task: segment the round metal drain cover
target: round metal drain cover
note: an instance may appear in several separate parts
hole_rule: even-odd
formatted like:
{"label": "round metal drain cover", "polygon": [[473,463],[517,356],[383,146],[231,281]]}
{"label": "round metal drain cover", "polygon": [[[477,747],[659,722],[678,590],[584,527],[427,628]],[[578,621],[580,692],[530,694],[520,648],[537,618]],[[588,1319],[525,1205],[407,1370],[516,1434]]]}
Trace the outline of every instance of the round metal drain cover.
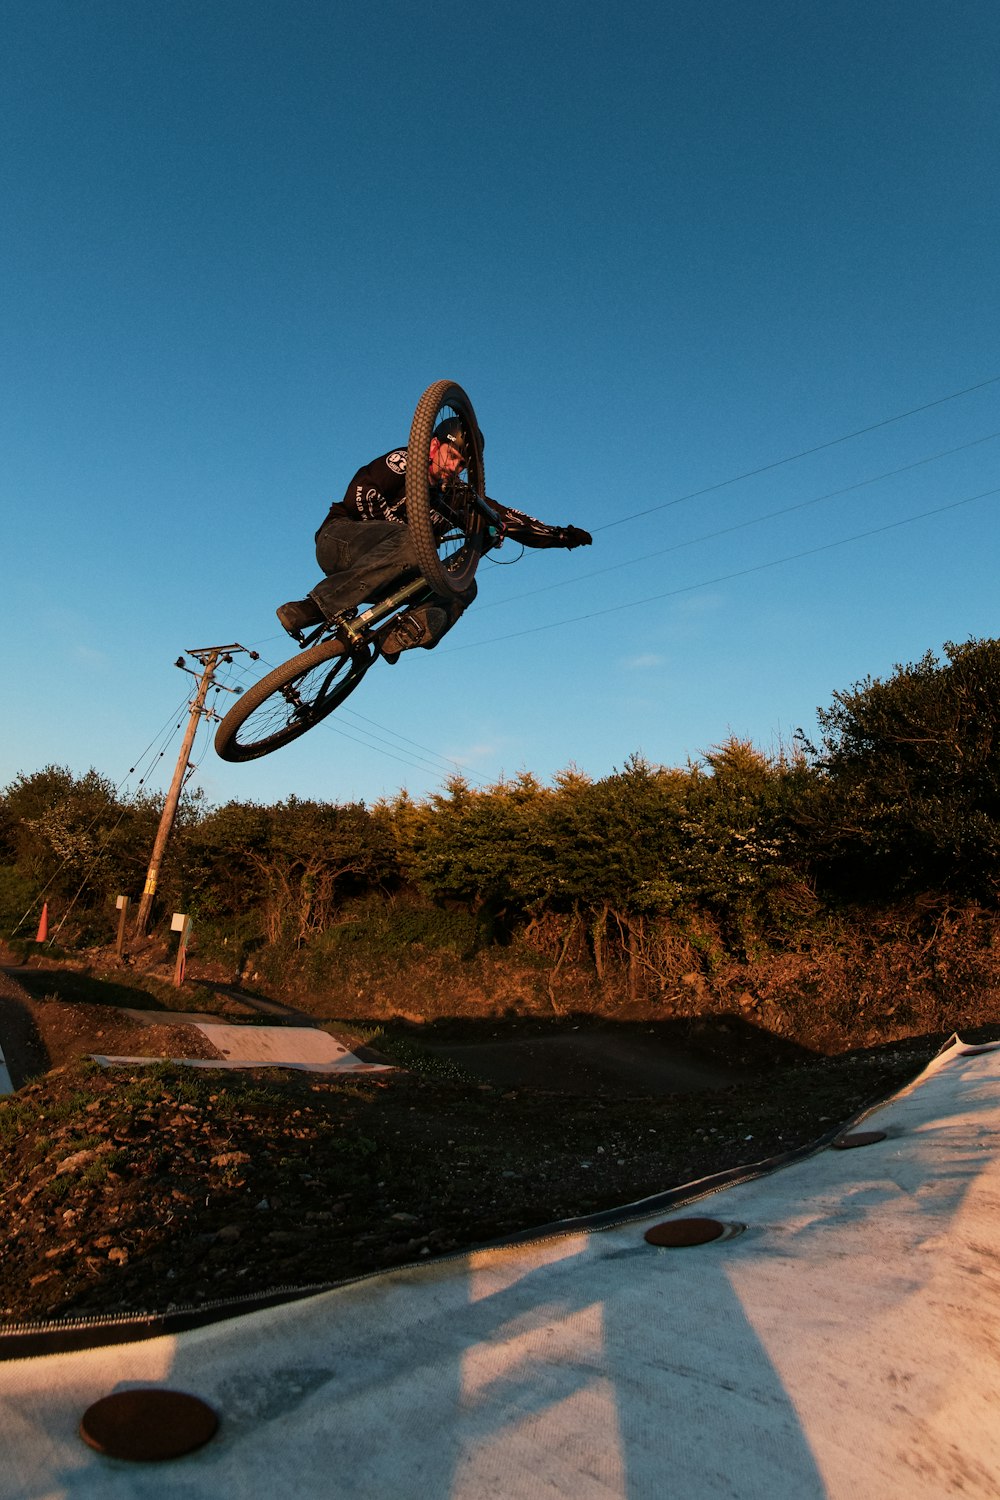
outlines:
{"label": "round metal drain cover", "polygon": [[836,1138],[832,1143],[835,1149],[843,1150],[863,1147],[877,1143],[887,1138],[887,1131],[862,1131],[848,1134]]}
{"label": "round metal drain cover", "polygon": [[99,1400],[90,1406],[81,1418],[80,1435],[89,1446],[110,1457],[140,1462],[159,1461],[180,1457],[201,1447],[214,1436],[218,1428],[217,1414],[199,1398],[181,1392],[159,1389],[134,1389],[115,1393]]}
{"label": "round metal drain cover", "polygon": [[683,1247],[699,1245],[713,1241],[727,1234],[727,1226],[722,1222],[708,1218],[694,1217],[663,1222],[650,1228],[644,1235],[646,1242],[659,1247]]}

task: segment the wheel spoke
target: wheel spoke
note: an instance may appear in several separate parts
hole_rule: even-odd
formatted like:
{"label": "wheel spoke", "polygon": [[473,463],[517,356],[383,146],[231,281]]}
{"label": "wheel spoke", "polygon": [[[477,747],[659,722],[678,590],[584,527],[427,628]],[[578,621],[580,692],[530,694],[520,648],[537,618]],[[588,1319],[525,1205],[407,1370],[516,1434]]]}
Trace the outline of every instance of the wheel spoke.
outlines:
{"label": "wheel spoke", "polygon": [[300,654],[269,674],[238,700],[219,726],[215,746],[222,759],[241,761],[265,755],[300,736],[334,710],[357,685],[372,660],[371,653],[348,654],[339,641],[327,641]]}

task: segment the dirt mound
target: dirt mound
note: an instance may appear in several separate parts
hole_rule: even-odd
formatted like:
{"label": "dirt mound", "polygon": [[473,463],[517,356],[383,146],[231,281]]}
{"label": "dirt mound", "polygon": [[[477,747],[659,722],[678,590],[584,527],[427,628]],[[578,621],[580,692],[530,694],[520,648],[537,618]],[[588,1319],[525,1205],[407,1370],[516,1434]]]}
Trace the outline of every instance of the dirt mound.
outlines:
{"label": "dirt mound", "polygon": [[0,1041],[12,1082],[17,1089],[28,1079],[93,1053],[161,1058],[182,1057],[213,1059],[219,1055],[202,1033],[190,1026],[147,1025],[137,1022],[120,1009],[98,1004],[71,1004],[52,996],[35,999],[10,973],[0,970]]}

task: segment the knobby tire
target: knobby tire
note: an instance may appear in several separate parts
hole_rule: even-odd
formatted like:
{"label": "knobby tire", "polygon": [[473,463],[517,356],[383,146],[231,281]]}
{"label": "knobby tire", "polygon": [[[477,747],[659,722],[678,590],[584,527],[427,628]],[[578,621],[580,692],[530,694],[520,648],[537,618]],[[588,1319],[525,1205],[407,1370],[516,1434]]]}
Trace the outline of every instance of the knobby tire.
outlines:
{"label": "knobby tire", "polygon": [[[444,598],[462,597],[472,585],[480,556],[490,543],[486,521],[473,503],[473,493],[485,497],[485,481],[482,454],[476,441],[479,429],[471,402],[461,387],[444,379],[429,386],[419,401],[411,427],[407,456],[406,499],[407,518],[423,577],[433,591]],[[467,477],[447,491],[445,500],[450,524],[446,538],[435,532],[434,511],[440,512],[442,501],[427,479],[430,442],[439,421],[451,413],[459,415],[472,438]]]}
{"label": "knobby tire", "polygon": [[355,689],[373,659],[371,652],[350,653],[341,641],[330,638],[296,655],[269,673],[240,696],[219,724],[215,739],[215,751],[225,761],[240,762],[262,757],[293,741],[327,717]]}

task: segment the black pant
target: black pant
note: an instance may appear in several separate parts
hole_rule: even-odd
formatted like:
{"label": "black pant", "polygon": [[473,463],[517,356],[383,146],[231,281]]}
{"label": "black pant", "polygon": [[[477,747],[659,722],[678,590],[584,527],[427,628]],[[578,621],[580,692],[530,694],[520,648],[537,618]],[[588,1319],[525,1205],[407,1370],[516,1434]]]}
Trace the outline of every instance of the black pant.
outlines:
{"label": "black pant", "polygon": [[[354,521],[340,517],[330,517],[321,528],[316,539],[316,559],[326,576],[309,594],[327,618],[381,594],[419,575],[420,569],[409,527],[400,523],[376,521]],[[458,619],[477,592],[475,582],[459,599],[433,599],[447,614],[447,623],[432,632],[429,644],[435,643]]]}

